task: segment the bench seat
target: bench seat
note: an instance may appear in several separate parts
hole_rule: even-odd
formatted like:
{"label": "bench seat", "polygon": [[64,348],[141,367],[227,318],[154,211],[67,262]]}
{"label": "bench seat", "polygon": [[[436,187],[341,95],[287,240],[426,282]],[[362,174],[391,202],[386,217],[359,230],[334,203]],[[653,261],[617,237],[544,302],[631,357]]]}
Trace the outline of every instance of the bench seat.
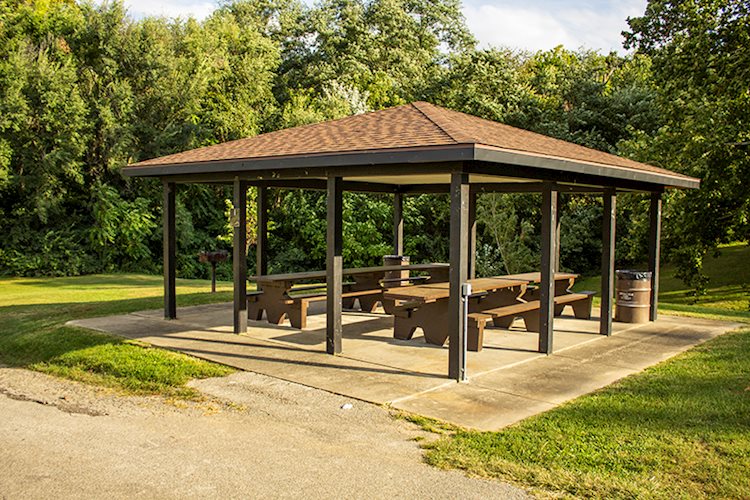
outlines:
{"label": "bench seat", "polygon": [[[482,351],[484,328],[487,320],[492,319],[496,326],[509,327],[516,317],[521,317],[524,321],[527,331],[539,333],[540,329],[540,308],[541,304],[539,300],[522,302],[469,314],[470,321],[468,330],[467,349],[473,351]],[[570,293],[554,297],[554,303],[556,307],[569,305],[573,307],[574,316],[578,319],[590,319],[593,299],[596,292],[589,291]]]}
{"label": "bench seat", "polygon": [[[284,300],[282,305],[289,307],[285,314],[274,314],[272,318],[268,318],[269,322],[280,324],[287,315],[292,327],[300,329],[306,328],[306,324],[308,308],[310,303],[320,301],[324,301],[328,298],[326,293],[316,292],[314,293],[299,293],[290,295],[288,299]],[[248,292],[248,317],[252,320],[261,320],[263,312],[262,306],[259,300],[262,291],[253,294],[252,297]],[[379,288],[378,289],[360,290],[347,290],[342,293],[342,299],[352,299],[351,303],[353,306],[353,299],[379,295],[383,290]]]}

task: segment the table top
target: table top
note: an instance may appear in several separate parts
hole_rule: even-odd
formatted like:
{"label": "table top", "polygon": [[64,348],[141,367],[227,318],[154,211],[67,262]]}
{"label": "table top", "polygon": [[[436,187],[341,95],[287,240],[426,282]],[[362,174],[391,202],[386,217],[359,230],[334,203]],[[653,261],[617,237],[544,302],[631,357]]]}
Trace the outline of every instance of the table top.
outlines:
{"label": "table top", "polygon": [[[344,269],[342,274],[348,276],[393,271],[403,271],[407,270],[414,271],[427,271],[437,269],[448,269],[450,266],[446,263],[432,263],[428,264],[420,264],[398,265],[368,267]],[[326,280],[327,274],[325,270],[315,271],[291,273],[256,276],[249,277],[248,280],[260,283],[305,281],[306,280]]]}
{"label": "table top", "polygon": [[[530,272],[526,273],[523,273],[499,276],[498,278],[516,279],[525,280],[531,282],[537,283],[541,281],[541,272]],[[578,274],[558,272],[554,274],[554,281],[564,281],[577,278],[580,276]]]}
{"label": "table top", "polygon": [[[450,297],[450,284],[446,282],[439,283],[390,288],[384,292],[384,298],[394,300],[410,300],[422,302],[431,302],[444,299]],[[509,279],[505,277],[497,277],[493,278],[481,278],[468,280],[468,283],[472,285],[472,293],[484,292],[507,288],[520,287],[526,287],[528,280],[518,279]]]}

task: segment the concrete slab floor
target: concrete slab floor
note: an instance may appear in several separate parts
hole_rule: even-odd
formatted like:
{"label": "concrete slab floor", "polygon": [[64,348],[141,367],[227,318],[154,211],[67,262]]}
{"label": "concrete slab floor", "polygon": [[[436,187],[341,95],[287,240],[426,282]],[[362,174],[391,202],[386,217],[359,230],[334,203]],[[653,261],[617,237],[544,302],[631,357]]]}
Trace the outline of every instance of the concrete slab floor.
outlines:
{"label": "concrete slab floor", "polygon": [[639,325],[615,323],[612,338],[598,335],[598,319],[578,320],[571,317],[556,318],[554,337],[555,354],[547,357],[536,352],[538,335],[525,331],[519,321],[509,330],[488,328],[485,334],[485,347],[481,353],[468,353],[467,367],[470,381],[459,384],[447,379],[448,348],[428,345],[418,332],[409,342],[392,338],[393,319],[387,315],[346,312],[344,318],[343,355],[333,356],[325,354],[325,316],[320,303],[308,318],[308,328],[302,332],[287,326],[250,321],[247,335],[233,335],[231,325],[231,303],[178,308],[178,320],[163,320],[161,309],[124,315],[71,321],[72,325],[108,332],[239,368],[378,404],[389,404],[395,408],[447,421],[461,426],[485,430],[495,430],[597,389],[666,359],[695,345],[739,326],[733,323],[662,316],[657,322]]}

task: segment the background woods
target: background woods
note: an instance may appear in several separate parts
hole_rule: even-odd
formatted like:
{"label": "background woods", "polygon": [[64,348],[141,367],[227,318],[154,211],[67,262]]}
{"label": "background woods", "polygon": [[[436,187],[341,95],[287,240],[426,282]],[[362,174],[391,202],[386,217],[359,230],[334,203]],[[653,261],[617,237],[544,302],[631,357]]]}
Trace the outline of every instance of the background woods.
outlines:
{"label": "background woods", "polygon": [[[748,134],[750,62],[745,48],[750,42],[747,3],[650,1],[643,17],[632,19],[624,40],[637,52],[625,57],[559,48],[532,54],[499,49],[478,49],[454,0],[326,0],[312,7],[290,0],[251,0],[225,3],[207,19],[130,18],[120,3],[91,4],[60,1],[0,1],[0,235],[0,273],[66,275],[117,270],[158,271],[161,262],[160,183],[122,178],[118,169],[129,162],[279,129],[423,100],[700,177],[705,185],[699,192],[668,194],[665,205],[665,255],[676,261],[690,285],[703,288],[702,259],[724,242],[749,239]],[[532,195],[495,195],[480,197],[479,273],[515,272],[533,268],[538,259],[539,200]],[[325,209],[323,192],[271,191],[270,263],[272,272],[322,268],[324,259]],[[227,192],[222,186],[181,186],[178,192],[178,273],[184,277],[206,277],[208,270],[197,261],[197,251],[228,247]],[[374,264],[391,251],[391,200],[384,196],[347,194],[345,201],[345,261],[350,266]],[[562,266],[582,272],[599,268],[601,207],[597,197],[563,197]],[[447,259],[447,198],[440,196],[414,196],[406,199],[406,252],[414,261]],[[623,195],[618,203],[618,262],[624,266],[644,259],[647,205],[640,196]]]}

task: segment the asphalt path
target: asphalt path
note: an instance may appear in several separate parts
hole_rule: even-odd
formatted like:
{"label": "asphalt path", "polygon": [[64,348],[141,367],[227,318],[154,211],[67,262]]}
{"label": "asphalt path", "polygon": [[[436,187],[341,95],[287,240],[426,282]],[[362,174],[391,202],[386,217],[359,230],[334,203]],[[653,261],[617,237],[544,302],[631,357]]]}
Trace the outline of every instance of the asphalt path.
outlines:
{"label": "asphalt path", "polygon": [[406,421],[396,419],[384,408],[265,376],[243,372],[225,378],[200,381],[193,384],[207,396],[205,402],[172,402],[156,397],[131,397],[21,369],[0,368],[0,498],[314,498],[525,498],[527,493],[508,484],[465,476],[462,472],[441,470],[425,464],[419,443],[432,437]]}

